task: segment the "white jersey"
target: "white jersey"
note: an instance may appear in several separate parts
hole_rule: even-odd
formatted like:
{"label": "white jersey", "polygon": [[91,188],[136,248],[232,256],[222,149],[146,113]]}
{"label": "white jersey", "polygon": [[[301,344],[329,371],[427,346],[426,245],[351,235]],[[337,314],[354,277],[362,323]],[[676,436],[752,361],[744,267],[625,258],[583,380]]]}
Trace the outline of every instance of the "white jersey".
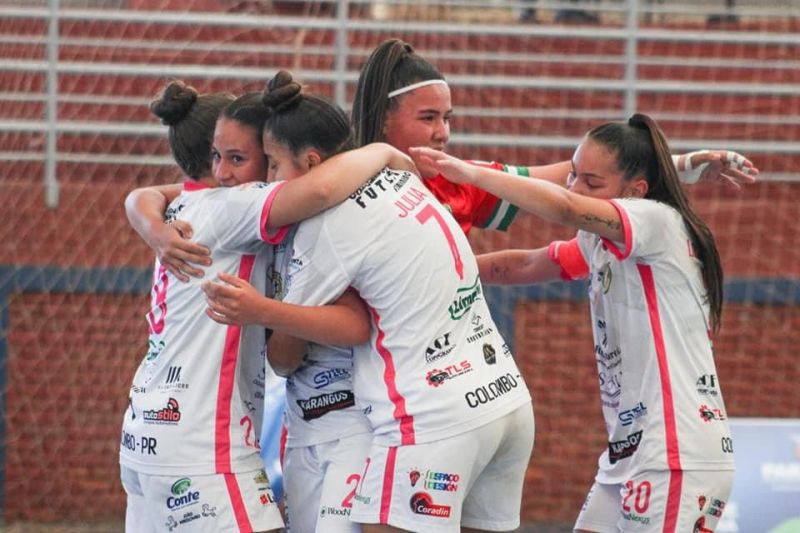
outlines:
{"label": "white jersey", "polygon": [[[286,403],[285,423],[287,431],[286,448],[292,448],[316,445],[337,440],[348,436],[370,432],[371,428],[365,415],[356,405],[353,387],[353,351],[351,347],[345,347],[308,343],[304,362],[286,381]],[[279,245],[275,246],[274,268],[270,272],[275,298],[291,303],[305,305],[321,305],[326,301],[296,301],[286,297],[285,290],[293,254],[293,238],[296,226]]]}
{"label": "white jersey", "polygon": [[370,308],[373,324],[370,346],[356,347],[354,358],[355,390],[359,406],[365,410],[374,430],[375,443],[390,446],[429,442],[465,432],[501,417],[530,401],[530,395],[512,356],[490,316],[478,275],[477,264],[468,242],[458,225],[415,175],[386,169],[371,179],[342,204],[300,224],[294,239],[294,253],[286,280],[288,302],[333,302],[351,285]]}
{"label": "white jersey", "polygon": [[718,382],[709,334],[709,309],[699,260],[695,258],[689,234],[681,216],[674,208],[651,200],[628,199],[612,201],[622,218],[625,243],[615,243],[580,230],[576,240],[551,245],[551,253],[573,279],[590,270],[589,293],[602,408],[609,436],[608,448],[600,458],[597,481],[601,483],[624,483],[633,473],[648,470],[733,470],[732,443],[722,396]]}
{"label": "white jersey", "polygon": [[272,241],[263,229],[272,201],[281,185],[260,183],[242,187],[210,189],[195,183],[187,183],[184,191],[167,209],[167,218],[187,221],[193,226],[195,241],[210,247],[213,264],[201,279],[194,278],[188,283],[181,283],[156,260],[150,312],[146,314],[149,327],[149,348],[134,377],[122,430],[120,461],[125,466],[138,472],[162,475],[193,475],[243,472],[262,468],[258,443],[263,407],[265,329],[257,326],[227,326],[214,322],[205,314],[206,302],[200,285],[204,279],[213,279],[219,271],[236,275],[250,282],[263,294],[266,284],[265,272],[273,249],[263,243]]}

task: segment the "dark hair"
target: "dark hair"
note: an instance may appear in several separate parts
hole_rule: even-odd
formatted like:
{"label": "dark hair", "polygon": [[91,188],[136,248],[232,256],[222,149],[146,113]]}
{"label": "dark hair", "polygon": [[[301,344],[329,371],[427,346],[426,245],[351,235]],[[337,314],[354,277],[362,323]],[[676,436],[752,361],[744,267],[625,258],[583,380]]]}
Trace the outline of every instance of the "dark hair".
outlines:
{"label": "dark hair", "polygon": [[352,109],[352,120],[357,147],[383,140],[383,128],[387,112],[397,106],[398,98],[388,98],[389,93],[418,82],[433,80],[445,80],[444,76],[430,63],[415,53],[411,45],[399,39],[386,40],[375,48],[362,68],[359,78]]}
{"label": "dark hair", "polygon": [[652,118],[643,114],[634,114],[626,123],[614,122],[604,124],[591,130],[586,136],[615,151],[618,169],[627,181],[643,175],[649,186],[645,197],[670,205],[680,213],[690,235],[695,254],[702,264],[702,272],[708,295],[712,331],[718,331],[721,321],[723,294],[723,274],[720,258],[713,235],[708,227],[691,208],[687,197],[680,183],[664,134]]}
{"label": "dark hair", "polygon": [[269,110],[262,103],[262,92],[249,92],[237,98],[223,109],[221,116],[235,121],[254,130],[254,134],[258,137],[258,144],[261,145],[262,141],[262,134],[265,123],[270,114]]}
{"label": "dark hair", "polygon": [[177,80],[169,83],[158,97],[150,103],[150,111],[161,120],[162,124],[169,126],[168,137],[171,152],[177,164],[189,178],[197,180],[211,173],[211,149],[216,121],[222,110],[234,99],[232,95],[225,93],[216,93],[199,95],[195,89]]}
{"label": "dark hair", "polygon": [[302,86],[294,80],[289,72],[281,71],[268,83],[262,94],[261,100],[266,109],[267,116],[264,126],[264,132],[270,134],[275,141],[288,147],[292,154],[297,155],[305,148],[312,147],[320,151],[322,156],[326,158],[353,147],[353,136],[348,118],[342,109],[326,98],[302,92]]}

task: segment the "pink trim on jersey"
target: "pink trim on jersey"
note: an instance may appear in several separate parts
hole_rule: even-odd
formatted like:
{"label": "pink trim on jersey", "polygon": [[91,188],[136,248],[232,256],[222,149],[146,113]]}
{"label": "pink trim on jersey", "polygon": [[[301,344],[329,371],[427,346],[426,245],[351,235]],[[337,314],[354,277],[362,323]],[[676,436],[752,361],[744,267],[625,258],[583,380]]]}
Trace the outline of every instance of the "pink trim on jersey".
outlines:
{"label": "pink trim on jersey", "polygon": [[205,183],[187,179],[183,183],[183,190],[189,192],[207,189],[211,189],[211,186]]}
{"label": "pink trim on jersey", "polygon": [[602,241],[615,257],[621,261],[626,259],[630,256],[632,249],[632,228],[627,213],[618,203],[613,200],[609,200],[609,203],[615,208],[619,215],[623,226],[624,238],[624,251],[621,251],[614,242],[608,239],[601,237]]}
{"label": "pink trim on jersey", "polygon": [[682,482],[683,472],[679,470],[675,471],[671,471],[663,527],[663,533],[675,533],[677,524],[680,507],[682,487]]}
{"label": "pink trim on jersey", "polygon": [[389,514],[391,508],[392,490],[394,479],[395,467],[396,461],[397,447],[389,447],[387,453],[387,457],[384,470],[383,485],[381,494],[380,515],[379,524],[388,524]]}
{"label": "pink trim on jersey", "polygon": [[376,348],[384,363],[385,368],[384,373],[384,382],[386,386],[389,397],[394,406],[393,416],[399,423],[401,438],[401,445],[408,445],[415,444],[415,439],[414,420],[413,415],[409,415],[406,410],[405,400],[398,390],[396,382],[396,372],[392,353],[387,349],[383,343],[385,337],[385,333],[380,327],[380,318],[377,312],[372,308],[368,306],[371,315],[377,331]]}
{"label": "pink trim on jersey", "polygon": [[279,464],[283,470],[284,464],[284,460],[288,435],[288,431],[285,423],[283,423],[281,427],[281,431],[279,439]]}
{"label": "pink trim on jersey", "polygon": [[[215,425],[215,461],[216,473],[231,473],[230,453],[231,447],[231,403],[235,381],[241,336],[241,326],[231,326],[227,327],[222,360],[220,366]],[[255,255],[243,255],[240,261],[238,276],[246,281],[250,280],[255,260]]]}
{"label": "pink trim on jersey", "polygon": [[560,275],[563,280],[570,281],[580,279],[585,279],[589,274],[590,268],[583,255],[576,237],[569,241],[555,241],[550,244],[547,249],[548,257],[552,262],[560,266],[561,270]]}
{"label": "pink trim on jersey", "polygon": [[268,244],[279,244],[285,237],[289,230],[290,226],[284,226],[278,229],[274,236],[269,234],[267,227],[267,223],[274,199],[277,194],[287,182],[279,182],[269,194],[263,206],[260,221],[260,225],[261,239]]}
{"label": "pink trim on jersey", "polygon": [[679,444],[676,425],[676,420],[670,374],[657,299],[656,289],[652,269],[649,265],[637,264],[637,268],[641,278],[656,351],[661,387],[665,427],[667,465],[670,470],[675,471],[682,469],[680,459]]}
{"label": "pink trim on jersey", "polygon": [[237,525],[241,533],[253,533],[253,528],[248,515],[235,474],[225,473],[224,477]]}

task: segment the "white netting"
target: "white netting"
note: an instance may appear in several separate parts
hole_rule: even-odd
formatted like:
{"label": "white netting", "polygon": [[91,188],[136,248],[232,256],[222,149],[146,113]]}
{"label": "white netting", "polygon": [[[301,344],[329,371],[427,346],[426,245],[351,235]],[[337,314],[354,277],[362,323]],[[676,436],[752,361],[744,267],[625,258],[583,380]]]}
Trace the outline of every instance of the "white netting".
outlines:
{"label": "white netting", "polygon": [[[125,504],[116,469],[119,425],[132,372],[143,352],[151,254],[128,227],[122,212],[123,197],[134,187],[179,179],[169,157],[163,129],[150,115],[146,104],[168,78],[181,78],[202,91],[259,89],[280,67],[288,69],[313,89],[350,106],[360,65],[374,46],[390,36],[407,40],[449,78],[455,109],[451,150],[458,155],[516,163],[549,163],[569,158],[582,133],[603,120],[619,119],[636,110],[656,116],[678,152],[699,148],[731,148],[747,155],[762,169],[762,182],[741,192],[701,184],[692,189],[692,197],[718,237],[729,282],[729,320],[717,345],[729,390],[729,409],[739,415],[787,416],[800,410],[793,388],[800,376],[787,357],[797,344],[800,263],[796,200],[800,189],[800,8],[798,0],[736,1],[732,11],[724,2],[572,1],[312,2],[253,0],[76,0],[46,1],[0,0],[0,301],[0,493],[5,521],[109,523],[118,528]],[[578,356],[591,348],[580,293],[532,290],[492,292],[499,321],[513,339],[537,401],[537,452],[525,491],[524,520],[570,523],[584,493],[602,431],[594,407],[593,360]],[[476,249],[537,246],[570,233],[521,215],[507,235],[475,234]],[[768,402],[767,390],[788,389],[782,400]],[[766,360],[779,373],[758,372]]]}

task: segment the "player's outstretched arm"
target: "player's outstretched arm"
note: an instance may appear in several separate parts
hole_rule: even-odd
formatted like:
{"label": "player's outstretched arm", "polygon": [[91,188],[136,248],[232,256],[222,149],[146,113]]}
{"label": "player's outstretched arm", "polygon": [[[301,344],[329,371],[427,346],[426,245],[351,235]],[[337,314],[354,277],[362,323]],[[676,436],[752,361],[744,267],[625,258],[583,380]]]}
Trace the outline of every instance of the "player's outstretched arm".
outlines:
{"label": "player's outstretched arm", "polygon": [[224,273],[219,273],[218,277],[221,282],[207,281],[203,283],[202,288],[206,295],[208,304],[207,315],[219,323],[241,325],[256,324],[297,337],[318,343],[348,346],[367,342],[370,334],[370,319],[362,301],[354,294],[346,292],[333,304],[321,306],[304,306],[285,303],[263,296],[251,285],[238,277]]}
{"label": "player's outstretched arm", "polygon": [[520,285],[559,280],[561,271],[560,267],[549,258],[547,247],[533,250],[505,250],[477,255],[480,279],[483,283],[489,285]]}
{"label": "player's outstretched arm", "polygon": [[433,166],[449,180],[459,183],[468,183],[484,190],[548,221],[569,226],[589,232],[614,241],[625,241],[620,215],[610,202],[576,194],[542,179],[519,177],[494,169],[472,165],[445,153],[428,148],[417,147],[409,149],[411,156]]}
{"label": "player's outstretched arm", "polygon": [[206,247],[190,241],[192,234],[191,225],[183,221],[175,221],[169,224],[164,222],[164,213],[168,204],[182,191],[182,185],[172,185],[142,188],[136,189],[128,194],[125,201],[126,214],[129,222],[134,229],[154,252],[163,266],[180,280],[184,282],[189,281],[189,276],[202,277],[203,271],[193,265],[207,265],[211,264],[210,251]]}
{"label": "player's outstretched arm", "polygon": [[409,157],[390,145],[383,143],[373,143],[360,148],[339,154],[323,162],[299,178],[287,182],[276,195],[267,220],[267,229],[274,229],[303,220],[343,201],[368,179],[376,175],[385,167],[417,173],[415,165]]}
{"label": "player's outstretched arm", "polygon": [[[732,151],[724,150],[701,150],[689,153],[675,155],[671,158],[678,171],[679,179],[684,183],[693,184],[699,181],[708,182],[718,182],[732,185],[738,188],[742,185],[755,182],[759,171],[751,161],[742,155]],[[530,176],[542,179],[558,185],[565,186],[567,176],[571,169],[571,161],[564,161],[548,165],[527,167]]]}

